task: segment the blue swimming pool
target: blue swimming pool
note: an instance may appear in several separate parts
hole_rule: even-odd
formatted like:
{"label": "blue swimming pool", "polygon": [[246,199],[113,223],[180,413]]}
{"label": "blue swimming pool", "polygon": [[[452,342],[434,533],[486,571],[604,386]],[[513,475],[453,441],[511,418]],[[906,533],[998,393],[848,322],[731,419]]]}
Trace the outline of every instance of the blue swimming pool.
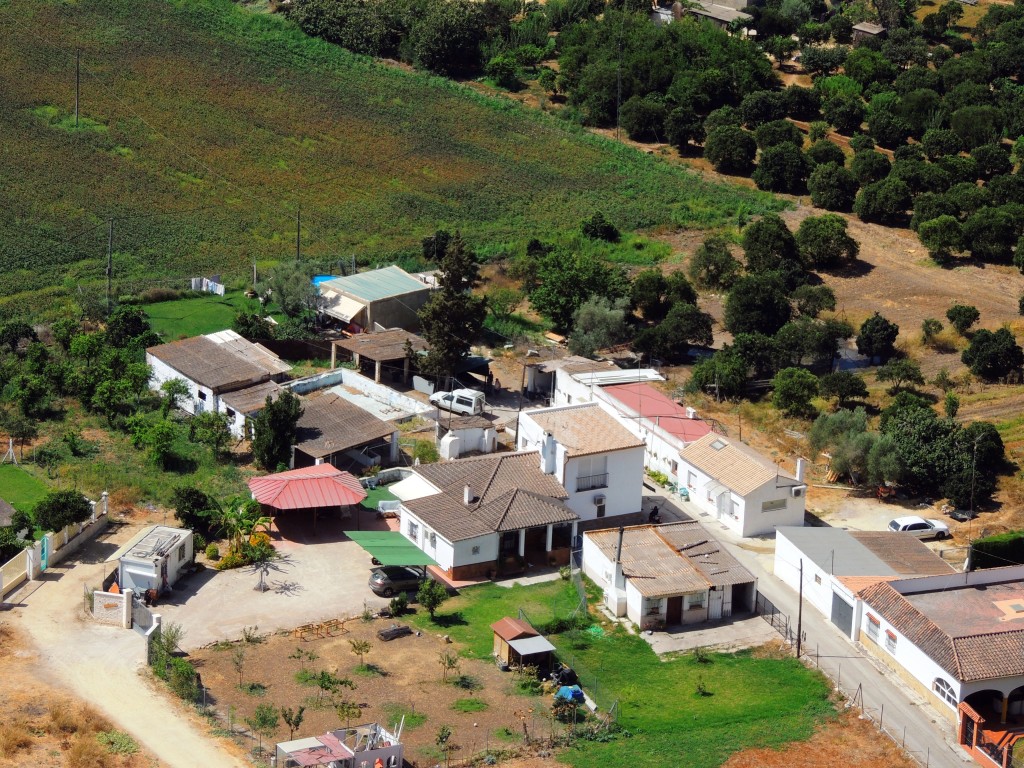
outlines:
{"label": "blue swimming pool", "polygon": [[312,279],[312,283],[316,286],[318,286],[322,283],[337,278],[333,275],[315,275]]}

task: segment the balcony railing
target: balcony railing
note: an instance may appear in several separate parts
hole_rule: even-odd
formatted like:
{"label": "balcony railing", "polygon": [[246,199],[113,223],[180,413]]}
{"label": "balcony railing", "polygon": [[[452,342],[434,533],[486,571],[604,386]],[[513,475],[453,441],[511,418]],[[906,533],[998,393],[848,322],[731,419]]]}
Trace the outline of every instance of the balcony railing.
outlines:
{"label": "balcony railing", "polygon": [[577,477],[577,492],[607,487],[608,483],[608,473],[603,473],[594,475],[582,476]]}

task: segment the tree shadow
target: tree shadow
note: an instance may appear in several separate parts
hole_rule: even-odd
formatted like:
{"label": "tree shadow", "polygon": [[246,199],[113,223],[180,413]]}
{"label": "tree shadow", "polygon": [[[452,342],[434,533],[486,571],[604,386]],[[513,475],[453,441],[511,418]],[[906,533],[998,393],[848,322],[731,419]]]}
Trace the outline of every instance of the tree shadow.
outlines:
{"label": "tree shadow", "polygon": [[835,277],[844,278],[856,278],[863,277],[874,271],[875,267],[871,264],[858,258],[841,267],[833,268],[822,268],[817,270]]}
{"label": "tree shadow", "polygon": [[439,627],[446,628],[454,626],[467,626],[468,622],[460,611],[457,611],[449,614],[441,614],[437,615],[433,618],[432,623]]}
{"label": "tree shadow", "polygon": [[197,460],[189,457],[185,457],[175,454],[166,458],[164,462],[164,470],[170,472],[181,475],[192,474],[197,471],[199,464]]}

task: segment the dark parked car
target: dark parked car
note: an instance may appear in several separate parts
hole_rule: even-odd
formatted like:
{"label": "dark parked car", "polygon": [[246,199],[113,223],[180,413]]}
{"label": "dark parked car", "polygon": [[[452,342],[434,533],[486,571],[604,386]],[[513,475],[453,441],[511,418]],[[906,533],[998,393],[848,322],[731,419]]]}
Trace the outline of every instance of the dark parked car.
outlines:
{"label": "dark parked car", "polygon": [[373,569],[369,581],[369,586],[375,594],[388,597],[399,592],[405,592],[417,590],[425,577],[424,573],[414,568],[398,566],[386,566]]}

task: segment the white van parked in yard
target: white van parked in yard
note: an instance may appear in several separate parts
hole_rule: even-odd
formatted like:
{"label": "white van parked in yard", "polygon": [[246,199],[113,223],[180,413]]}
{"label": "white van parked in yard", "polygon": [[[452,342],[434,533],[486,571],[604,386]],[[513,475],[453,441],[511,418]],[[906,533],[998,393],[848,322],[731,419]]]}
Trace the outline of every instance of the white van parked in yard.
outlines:
{"label": "white van parked in yard", "polygon": [[459,389],[452,391],[439,391],[432,394],[429,399],[430,403],[439,408],[463,415],[475,415],[482,414],[486,405],[484,393],[468,389]]}

